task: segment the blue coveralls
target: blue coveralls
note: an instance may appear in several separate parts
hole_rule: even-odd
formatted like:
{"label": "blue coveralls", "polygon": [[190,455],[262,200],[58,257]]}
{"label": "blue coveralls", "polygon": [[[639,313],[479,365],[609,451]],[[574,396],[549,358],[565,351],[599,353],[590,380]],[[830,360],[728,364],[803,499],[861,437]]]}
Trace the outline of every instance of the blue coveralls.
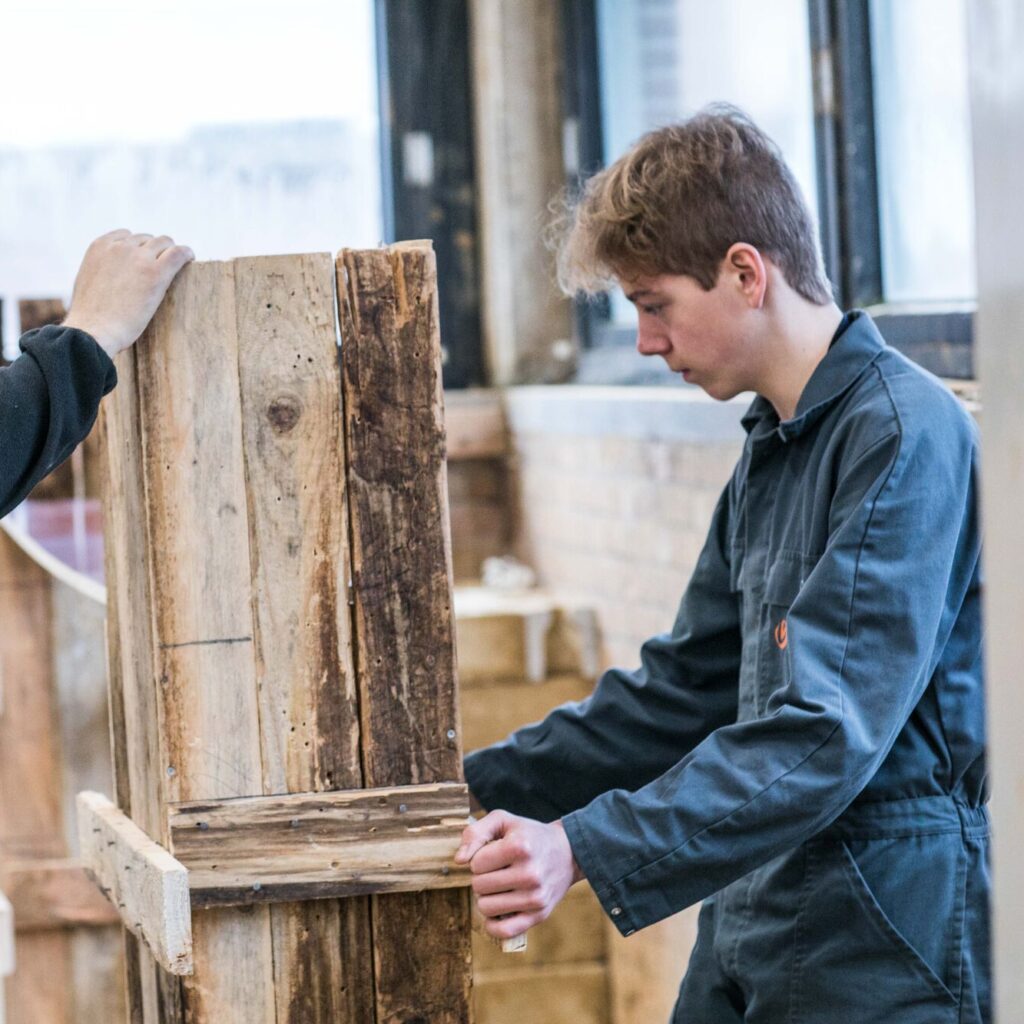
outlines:
{"label": "blue coveralls", "polygon": [[548,821],[561,817],[577,861],[618,930],[627,935],[703,899],[697,940],[673,1019],[691,1024],[743,1021],[765,1024],[961,1024],[989,1020],[988,890],[977,429],[959,402],[938,380],[886,345],[866,313],[848,315],[802,394],[794,418],[780,423],[771,403],[758,396],[742,420],[748,434],[743,453],[715,510],[710,531],[670,632],[645,642],[639,670],[605,672],[590,699],[556,709],[544,720],[466,758],[466,779],[481,804]]}

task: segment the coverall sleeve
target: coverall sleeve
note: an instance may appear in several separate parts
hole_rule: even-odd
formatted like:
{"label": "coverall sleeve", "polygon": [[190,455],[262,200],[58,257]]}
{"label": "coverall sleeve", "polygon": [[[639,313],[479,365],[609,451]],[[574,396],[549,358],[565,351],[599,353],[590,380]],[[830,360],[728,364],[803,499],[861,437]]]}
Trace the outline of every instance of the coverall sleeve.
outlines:
{"label": "coverall sleeve", "polygon": [[976,436],[973,426],[942,409],[948,423],[909,435],[901,425],[841,467],[830,510],[827,548],[789,606],[785,670],[761,717],[722,726],[656,780],[635,793],[611,790],[562,820],[575,856],[611,918],[625,935],[653,923],[708,896],[825,828],[849,805],[875,774],[927,687],[962,604],[979,557],[975,494]]}
{"label": "coverall sleeve", "polygon": [[464,773],[471,790],[486,809],[500,808],[547,822],[580,807],[608,789],[635,790],[662,774],[717,727],[736,719],[738,675],[741,649],[737,595],[730,592],[728,554],[730,483],[717,502],[708,536],[682,600],[671,632],[649,639],[641,649],[641,667],[633,672],[612,668],[600,678],[593,694],[587,700],[558,707],[539,723],[522,728],[502,742],[468,755]]}
{"label": "coverall sleeve", "polygon": [[74,328],[47,326],[27,333],[21,340],[22,355],[9,366],[0,369],[0,516],[5,515],[27,495],[33,486],[63,461],[90,430],[96,418],[100,399],[115,386],[117,378],[113,362],[91,336]]}

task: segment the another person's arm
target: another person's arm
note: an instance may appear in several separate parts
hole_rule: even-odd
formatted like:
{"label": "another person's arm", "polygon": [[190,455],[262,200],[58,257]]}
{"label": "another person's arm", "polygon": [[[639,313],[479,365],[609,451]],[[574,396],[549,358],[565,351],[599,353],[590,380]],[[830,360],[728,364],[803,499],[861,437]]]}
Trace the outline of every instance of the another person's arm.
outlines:
{"label": "another person's arm", "polygon": [[22,356],[0,371],[0,516],[18,504],[39,480],[59,465],[88,433],[94,423],[100,399],[114,387],[117,378],[111,358],[134,342],[146,327],[176,274],[194,256],[189,248],[175,245],[170,238],[133,234],[121,229],[98,238],[87,250],[76,279],[70,312],[62,325],[31,330],[21,340]]}

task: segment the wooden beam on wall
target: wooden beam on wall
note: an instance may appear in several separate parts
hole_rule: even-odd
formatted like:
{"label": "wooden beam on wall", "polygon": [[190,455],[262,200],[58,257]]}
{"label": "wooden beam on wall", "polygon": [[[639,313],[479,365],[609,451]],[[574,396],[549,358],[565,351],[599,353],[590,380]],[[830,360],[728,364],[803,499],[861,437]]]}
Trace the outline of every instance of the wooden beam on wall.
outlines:
{"label": "wooden beam on wall", "polygon": [[553,279],[553,259],[540,240],[551,200],[564,185],[561,33],[559,4],[544,0],[470,0],[470,32],[474,79],[477,184],[483,289],[483,324],[490,383],[495,386],[568,380],[575,368],[570,301],[559,293]]}

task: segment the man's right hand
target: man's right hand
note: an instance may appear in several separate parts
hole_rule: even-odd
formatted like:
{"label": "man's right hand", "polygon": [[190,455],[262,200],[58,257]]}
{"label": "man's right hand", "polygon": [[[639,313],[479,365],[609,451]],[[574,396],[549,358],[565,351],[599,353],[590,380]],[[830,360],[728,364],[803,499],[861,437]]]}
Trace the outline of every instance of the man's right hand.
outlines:
{"label": "man's right hand", "polygon": [[123,229],[105,234],[94,241],[87,250],[75,281],[70,310],[63,325],[84,330],[112,357],[135,342],[149,323],[173,279],[185,264],[194,259],[194,254],[188,246],[176,245],[170,237],[136,234]]}

